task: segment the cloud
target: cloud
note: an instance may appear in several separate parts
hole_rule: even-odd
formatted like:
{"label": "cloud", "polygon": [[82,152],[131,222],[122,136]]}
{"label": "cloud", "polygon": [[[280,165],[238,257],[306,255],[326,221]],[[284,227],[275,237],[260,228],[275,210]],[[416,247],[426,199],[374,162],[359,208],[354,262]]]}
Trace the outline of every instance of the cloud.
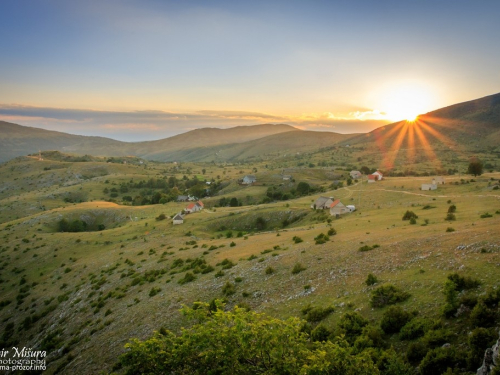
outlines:
{"label": "cloud", "polygon": [[140,111],[107,111],[80,109],[70,109],[46,107],[39,107],[15,104],[0,104],[0,120],[13,122],[23,125],[82,135],[102,136],[125,141],[138,141],[165,138],[197,128],[210,127],[226,128],[230,127],[266,123],[286,123],[304,130],[327,131],[333,131],[341,133],[360,133],[370,131],[377,127],[387,124],[388,120],[382,120],[383,114],[374,110],[356,111],[344,116],[338,116],[331,112],[313,113],[303,114],[299,116],[278,116],[264,113],[245,111],[203,110],[190,113],[178,113],[154,110]]}

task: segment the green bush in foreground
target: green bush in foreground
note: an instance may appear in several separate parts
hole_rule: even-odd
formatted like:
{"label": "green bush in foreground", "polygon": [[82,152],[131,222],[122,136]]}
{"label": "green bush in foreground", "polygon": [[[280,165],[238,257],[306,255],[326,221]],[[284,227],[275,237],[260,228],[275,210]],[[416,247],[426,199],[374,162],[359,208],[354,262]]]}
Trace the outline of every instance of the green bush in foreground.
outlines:
{"label": "green bush in foreground", "polygon": [[308,335],[302,331],[303,321],[296,318],[281,320],[236,307],[233,311],[223,311],[220,304],[215,311],[209,311],[207,303],[199,303],[193,308],[184,307],[181,312],[196,324],[184,329],[179,336],[165,329],[145,341],[134,339],[126,345],[128,352],[121,356],[121,363],[126,369],[126,374],[165,374],[169,373],[188,374],[291,374],[319,374],[372,375],[381,374],[367,353],[356,354],[342,339],[336,342],[310,342]]}
{"label": "green bush in foreground", "polygon": [[372,306],[378,308],[404,301],[408,299],[411,295],[409,293],[402,290],[394,286],[395,285],[387,284],[379,287],[372,292],[372,297],[370,302]]}

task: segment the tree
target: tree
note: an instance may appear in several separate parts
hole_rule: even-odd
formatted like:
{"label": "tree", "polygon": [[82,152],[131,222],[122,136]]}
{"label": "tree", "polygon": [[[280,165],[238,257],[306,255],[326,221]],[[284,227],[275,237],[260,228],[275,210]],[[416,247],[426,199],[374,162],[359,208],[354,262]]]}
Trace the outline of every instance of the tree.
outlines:
{"label": "tree", "polygon": [[307,195],[309,192],[311,188],[309,184],[305,182],[300,182],[297,186],[296,190],[299,195]]}
{"label": "tree", "polygon": [[310,343],[309,335],[302,330],[305,321],[295,318],[283,320],[273,318],[237,307],[232,311],[223,311],[224,306],[218,300],[211,306],[207,303],[196,303],[193,308],[184,307],[181,312],[196,324],[183,329],[179,335],[163,329],[145,342],[135,339],[126,345],[128,352],[121,356],[121,362],[126,368],[126,374],[165,374],[169,373],[186,374],[255,374],[259,373],[272,374],[334,374],[357,375],[380,374],[367,352],[358,354],[342,340],[333,343],[328,341]]}
{"label": "tree", "polygon": [[475,177],[481,175],[483,172],[483,164],[479,159],[475,158],[472,158],[469,164],[467,173],[469,174],[473,174]]}

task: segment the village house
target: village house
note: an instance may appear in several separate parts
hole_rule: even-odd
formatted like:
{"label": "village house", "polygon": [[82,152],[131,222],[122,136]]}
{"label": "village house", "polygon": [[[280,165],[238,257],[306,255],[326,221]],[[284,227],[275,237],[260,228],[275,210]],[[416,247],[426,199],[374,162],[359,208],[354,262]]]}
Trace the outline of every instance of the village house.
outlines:
{"label": "village house", "polygon": [[283,175],[282,178],[284,181],[290,181],[292,178],[292,176],[290,175]]}
{"label": "village house", "polygon": [[320,196],[311,206],[311,208],[316,209],[328,209],[332,203],[333,203],[334,199],[333,197],[326,197]]}
{"label": "village house", "polygon": [[362,173],[360,171],[356,171],[354,170],[350,172],[350,175],[352,179],[360,179],[362,177]]}
{"label": "village house", "polygon": [[252,184],[256,182],[256,177],[253,175],[247,175],[245,176],[244,176],[241,182],[243,184],[248,185]]}
{"label": "village house", "polygon": [[434,183],[430,183],[432,184],[422,184],[421,186],[421,190],[437,190],[437,185]]}
{"label": "village house", "polygon": [[196,201],[198,202],[193,202],[188,205],[184,211],[188,213],[192,213],[194,212],[201,211],[204,207],[203,203],[200,201]]}
{"label": "village house", "polygon": [[377,171],[372,174],[372,175],[377,176],[377,180],[379,180],[379,181],[383,179],[383,174],[379,171],[377,169]]}
{"label": "village house", "polygon": [[367,176],[368,180],[368,183],[373,183],[377,181],[378,179],[378,177],[372,174],[371,174]]}
{"label": "village house", "polygon": [[184,220],[183,216],[180,213],[176,214],[173,218],[173,224],[175,225],[179,224],[183,224]]}
{"label": "village house", "polygon": [[177,198],[177,202],[184,202],[188,201],[188,198],[190,198],[186,195],[179,195]]}
{"label": "village house", "polygon": [[330,204],[330,215],[338,217],[339,216],[343,214],[351,212],[343,203],[342,204],[338,198],[337,200],[336,200]]}
{"label": "village house", "polygon": [[443,176],[438,176],[433,179],[433,184],[439,185],[440,184],[445,184],[445,180]]}

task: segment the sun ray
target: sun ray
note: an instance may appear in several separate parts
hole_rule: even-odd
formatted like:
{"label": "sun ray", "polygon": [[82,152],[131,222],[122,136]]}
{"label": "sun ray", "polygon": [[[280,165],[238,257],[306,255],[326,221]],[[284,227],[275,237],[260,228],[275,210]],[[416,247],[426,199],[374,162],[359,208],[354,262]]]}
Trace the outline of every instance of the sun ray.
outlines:
{"label": "sun ray", "polygon": [[442,166],[442,164],[437,155],[432,148],[432,147],[429,142],[422,129],[422,122],[418,120],[415,127],[415,131],[420,142],[423,150],[426,155],[431,162],[437,162],[440,169]]}
{"label": "sun ray", "polygon": [[408,122],[403,122],[401,126],[402,128],[397,137],[393,145],[391,152],[386,152],[384,159],[382,164],[386,170],[394,169],[394,162],[396,159],[400,149],[405,136],[408,130]]}

